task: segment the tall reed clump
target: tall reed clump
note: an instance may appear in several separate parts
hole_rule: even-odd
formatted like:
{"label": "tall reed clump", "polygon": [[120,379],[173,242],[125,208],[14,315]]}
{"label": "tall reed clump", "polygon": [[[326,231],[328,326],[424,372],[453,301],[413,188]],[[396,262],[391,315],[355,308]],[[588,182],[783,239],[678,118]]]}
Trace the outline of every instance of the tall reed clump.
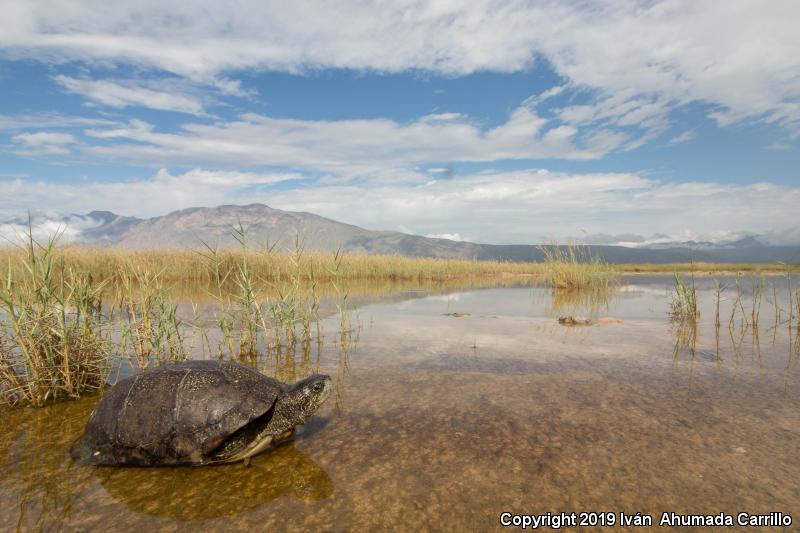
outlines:
{"label": "tall reed clump", "polygon": [[671,295],[670,310],[670,317],[673,321],[681,323],[696,324],[699,317],[699,312],[697,304],[697,292],[694,281],[694,276],[692,276],[690,284],[685,283],[677,272],[674,273],[674,287]]}
{"label": "tall reed clump", "polygon": [[580,289],[602,287],[606,287],[616,281],[617,273],[601,257],[592,255],[588,248],[578,246],[571,244],[564,247],[555,244],[548,246],[540,246],[539,250],[544,254],[544,279],[556,289]]}
{"label": "tall reed clump", "polygon": [[280,355],[284,349],[293,350],[298,340],[305,345],[312,341],[312,323],[316,322],[317,338],[321,338],[318,285],[314,262],[308,261],[299,237],[295,238],[294,249],[289,256],[291,267],[280,272],[282,259],[275,259],[274,244],[255,254],[248,244],[247,228],[240,222],[232,231],[232,235],[241,247],[239,255],[230,255],[204,242],[205,250],[198,253],[205,259],[207,274],[212,281],[210,294],[219,304],[221,313],[218,322],[222,337],[219,350],[220,356],[256,358],[259,346],[264,345],[270,354]]}
{"label": "tall reed clump", "polygon": [[144,371],[150,366],[172,361],[185,360],[187,356],[181,322],[177,315],[177,303],[168,296],[168,292],[161,278],[160,272],[152,272],[144,270],[135,270],[133,276],[126,272],[123,276],[117,300],[120,306],[118,322],[119,326],[121,351],[126,355],[132,370]]}
{"label": "tall reed clump", "polygon": [[251,265],[251,258],[247,252],[247,230],[240,222],[238,226],[233,227],[232,234],[240,244],[243,252],[231,270],[225,268],[226,259],[216,247],[203,242],[206,250],[198,253],[206,260],[206,269],[213,282],[210,294],[220,305],[220,314],[217,323],[222,334],[219,347],[220,358],[226,354],[232,358],[256,357],[261,332],[266,333],[268,329],[260,301],[260,291],[256,285]]}
{"label": "tall reed clump", "polygon": [[67,397],[77,397],[84,392],[98,389],[104,385],[108,372],[108,335],[101,312],[101,298],[102,284],[95,284],[86,276],[56,263],[54,249],[60,234],[56,234],[44,244],[37,242],[29,230],[26,243],[20,247],[23,252],[16,270],[9,264],[0,289],[0,403],[25,404],[40,406],[51,400]]}

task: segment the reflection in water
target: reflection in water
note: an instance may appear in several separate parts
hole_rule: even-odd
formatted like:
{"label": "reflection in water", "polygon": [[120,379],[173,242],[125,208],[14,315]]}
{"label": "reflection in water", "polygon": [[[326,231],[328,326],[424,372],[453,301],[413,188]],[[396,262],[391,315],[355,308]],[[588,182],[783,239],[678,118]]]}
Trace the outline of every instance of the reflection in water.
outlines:
{"label": "reflection in water", "polygon": [[[285,383],[293,383],[315,373],[320,373],[321,358],[324,350],[324,338],[320,336],[313,340],[300,341],[277,346],[272,350],[267,351],[263,356],[256,358],[245,358],[237,359],[240,363],[253,366],[266,375],[273,377]],[[345,323],[346,327],[337,332],[331,344],[336,348],[337,362],[334,378],[334,402],[336,407],[341,409],[344,401],[347,376],[349,372],[349,361],[352,354],[356,351],[363,326],[359,324],[353,326],[348,319]]]}
{"label": "reflection in water", "polygon": [[337,345],[338,351],[338,356],[334,386],[335,408],[340,411],[344,408],[347,380],[350,370],[350,357],[355,352],[359,342],[362,325],[360,324],[353,326],[351,318],[347,318],[344,322],[340,322],[340,328]]}
{"label": "reflection in water", "polygon": [[606,312],[616,297],[618,288],[616,284],[591,288],[577,289],[552,289],[546,313],[549,316],[584,314],[591,318],[595,319],[602,313]]}
{"label": "reflection in water", "polygon": [[120,468],[106,467],[96,468],[93,474],[115,501],[123,503],[132,511],[187,521],[193,521],[224,516],[233,516],[260,506],[284,495],[307,501],[318,501],[332,496],[334,491],[333,482],[323,469],[312,460],[308,454],[296,449],[291,442],[268,453],[254,457],[249,468],[240,463],[213,467],[141,468]]}
{"label": "reflection in water", "polygon": [[[673,351],[673,358],[677,361],[681,359],[681,355],[687,354],[693,360],[697,354],[696,346],[697,342],[697,321],[681,321],[671,323],[671,328],[675,337],[675,345]],[[717,356],[719,351],[717,350]]]}

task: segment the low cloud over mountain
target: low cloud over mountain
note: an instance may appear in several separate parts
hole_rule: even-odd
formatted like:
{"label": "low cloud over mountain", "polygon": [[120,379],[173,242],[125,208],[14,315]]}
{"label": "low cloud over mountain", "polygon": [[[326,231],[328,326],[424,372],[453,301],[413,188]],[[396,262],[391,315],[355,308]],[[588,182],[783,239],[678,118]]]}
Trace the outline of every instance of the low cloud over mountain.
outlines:
{"label": "low cloud over mountain", "polygon": [[[256,248],[275,244],[279,249],[292,248],[297,236],[306,250],[331,251],[339,248],[350,253],[396,255],[404,256],[522,261],[542,260],[542,253],[534,243],[513,245],[482,244],[453,239],[454,235],[430,236],[426,237],[391,231],[374,231],[336,221],[310,213],[278,210],[260,203],[243,206],[228,205],[209,208],[193,208],[176,211],[164,216],[145,219],[121,216],[107,211],[94,211],[85,215],[58,216],[46,213],[31,215],[31,227],[35,238],[41,240],[60,232],[62,241],[102,247],[145,248],[198,248],[204,242],[222,247],[239,246],[232,234],[233,227],[241,222],[247,229],[249,245]],[[775,245],[782,242],[792,242],[800,233],[796,228],[789,231],[767,235],[731,234],[703,239],[655,235],[647,237],[636,234],[593,234],[573,241],[591,245],[593,250],[610,262],[652,262],[657,263],[687,261],[800,262],[800,245]],[[28,218],[18,217],[0,225],[0,236],[11,242],[17,241],[28,233]]]}

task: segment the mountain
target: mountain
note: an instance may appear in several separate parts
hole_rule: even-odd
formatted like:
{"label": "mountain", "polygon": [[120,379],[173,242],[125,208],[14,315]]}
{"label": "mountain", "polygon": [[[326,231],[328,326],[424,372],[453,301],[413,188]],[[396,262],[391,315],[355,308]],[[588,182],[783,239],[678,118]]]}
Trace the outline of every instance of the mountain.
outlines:
{"label": "mountain", "polygon": [[296,235],[305,250],[331,251],[338,248],[351,253],[439,257],[471,257],[480,253],[480,245],[440,239],[433,239],[396,232],[372,231],[305,212],[293,212],[274,209],[262,204],[253,204],[244,206],[226,205],[208,208],[192,208],[176,211],[164,216],[147,219],[138,219],[130,217],[98,217],[99,225],[82,233],[81,239],[85,244],[134,248],[198,248],[203,242],[223,248],[239,246],[232,231],[240,222],[246,230],[248,245],[253,247],[274,246],[278,249],[293,248]]}
{"label": "mountain", "polygon": [[[239,246],[231,231],[240,223],[246,228],[248,245],[252,247],[274,246],[278,249],[293,248],[296,236],[305,250],[331,251],[339,248],[349,253],[512,261],[543,261],[543,252],[536,245],[492,245],[425,237],[390,231],[374,231],[332,220],[312,213],[283,211],[259,203],[245,206],[225,205],[216,207],[183,209],[163,216],[146,219],[117,215],[107,211],[94,211],[85,215],[73,215],[58,219],[72,229],[69,233],[72,239],[90,246],[136,248],[199,248],[203,242],[223,248]],[[591,251],[611,263],[665,263],[694,261],[717,262],[800,262],[800,246],[770,246],[750,237],[722,245],[692,241],[633,247],[606,245],[591,245]]]}

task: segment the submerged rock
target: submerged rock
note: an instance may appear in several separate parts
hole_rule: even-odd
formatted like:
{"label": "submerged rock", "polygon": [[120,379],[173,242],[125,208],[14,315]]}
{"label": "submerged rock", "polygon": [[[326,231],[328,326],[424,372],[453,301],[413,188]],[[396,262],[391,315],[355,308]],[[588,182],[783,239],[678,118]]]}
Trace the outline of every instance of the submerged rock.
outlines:
{"label": "submerged rock", "polygon": [[577,316],[568,315],[559,317],[558,320],[559,324],[567,326],[581,326],[579,325],[587,326],[595,324],[601,325],[618,324],[622,324],[623,320],[612,317],[602,317],[594,321],[588,318]]}
{"label": "submerged rock", "polygon": [[570,316],[562,316],[558,318],[559,324],[567,326],[586,325],[592,325],[592,320],[584,317],[568,315]]}

